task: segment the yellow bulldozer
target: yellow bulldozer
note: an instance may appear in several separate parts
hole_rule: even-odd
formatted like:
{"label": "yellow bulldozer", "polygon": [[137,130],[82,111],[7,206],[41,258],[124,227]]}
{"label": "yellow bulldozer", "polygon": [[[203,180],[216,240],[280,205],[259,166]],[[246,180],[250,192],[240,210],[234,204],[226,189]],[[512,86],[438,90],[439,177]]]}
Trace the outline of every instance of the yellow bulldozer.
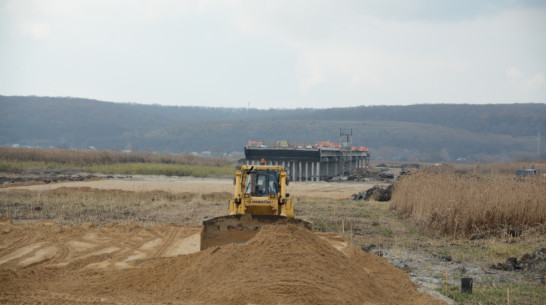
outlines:
{"label": "yellow bulldozer", "polygon": [[278,225],[293,224],[300,227],[312,230],[312,223],[294,218],[294,207],[287,191],[289,181],[287,175],[282,166],[263,165],[265,163],[262,159],[262,165],[246,165],[240,167],[237,171],[234,179],[235,189],[234,196],[229,203],[229,215],[204,220],[201,235],[201,250],[211,247],[231,243],[244,243],[254,236],[263,225]]}

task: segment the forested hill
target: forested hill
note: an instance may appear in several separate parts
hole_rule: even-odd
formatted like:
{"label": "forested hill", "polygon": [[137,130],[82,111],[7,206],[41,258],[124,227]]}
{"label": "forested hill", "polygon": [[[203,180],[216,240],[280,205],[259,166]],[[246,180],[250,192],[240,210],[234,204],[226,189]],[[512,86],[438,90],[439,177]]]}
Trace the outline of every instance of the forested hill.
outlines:
{"label": "forested hill", "polygon": [[269,141],[284,140],[301,143],[312,143],[323,140],[337,141],[340,127],[353,128],[355,145],[369,145],[374,157],[385,159],[436,161],[452,161],[458,158],[465,158],[470,161],[487,160],[536,159],[537,149],[546,152],[545,140],[537,147],[537,133],[546,134],[546,104],[519,104],[471,105],[447,104],[396,106],[377,106],[323,109],[265,110],[236,108],[181,107],[104,102],[86,99],[58,97],[24,97],[0,96],[0,145],[48,146],[87,149],[92,146],[98,149],[125,149],[178,152],[209,151],[216,153],[226,153],[242,150],[248,139]]}
{"label": "forested hill", "polygon": [[468,130],[476,132],[502,134],[517,136],[533,135],[546,126],[546,104],[504,104],[482,105],[454,104],[432,104],[423,105],[397,106],[366,106],[346,108],[337,108],[311,111],[306,117],[307,120],[317,120],[382,121],[389,121],[423,123]]}

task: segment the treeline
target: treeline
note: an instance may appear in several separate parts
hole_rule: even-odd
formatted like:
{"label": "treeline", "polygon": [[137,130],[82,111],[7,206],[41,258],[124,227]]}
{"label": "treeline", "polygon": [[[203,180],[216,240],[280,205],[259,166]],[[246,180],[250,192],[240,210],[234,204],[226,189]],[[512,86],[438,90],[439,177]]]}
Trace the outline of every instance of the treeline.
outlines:
{"label": "treeline", "polygon": [[339,141],[339,128],[353,128],[353,144],[357,146],[368,146],[371,150],[372,157],[385,160],[425,161],[438,162],[452,162],[462,157],[465,162],[513,160],[529,160],[536,159],[536,137],[515,137],[504,135],[475,133],[463,130],[428,124],[397,122],[382,122],[334,121],[272,120],[234,121],[194,122],[141,134],[128,134],[125,140],[131,142],[136,147],[145,143],[151,143],[158,149],[168,149],[173,142],[192,147],[209,147],[214,154],[224,151],[241,150],[247,143],[248,139],[261,140],[272,143],[278,140],[286,140],[292,143],[313,143],[317,141]]}
{"label": "treeline", "polygon": [[227,166],[231,163],[225,159],[219,158],[208,158],[187,154],[156,153],[150,152],[134,152],[112,151],[103,150],[101,151],[54,149],[22,148],[0,147],[0,160],[7,161],[18,161],[49,162],[79,166],[103,164],[134,163],[174,164],[181,165],[204,166]]}
{"label": "treeline", "polygon": [[18,131],[12,128],[23,119],[25,126],[40,126],[46,128],[33,131],[44,134],[50,130],[67,125],[73,126],[81,133],[87,129],[98,132],[106,130],[118,131],[122,130],[148,130],[162,128],[178,124],[203,121],[268,119],[322,121],[385,121],[423,123],[483,133],[491,133],[518,136],[526,136],[535,135],[546,128],[546,103],[528,104],[496,104],[480,105],[458,104],[426,104],[403,106],[368,106],[322,109],[269,109],[223,108],[184,106],[169,106],[106,102],[88,99],[64,97],[8,96],[0,96],[0,108],[3,114],[3,119],[0,123],[0,128],[8,130],[13,134]]}
{"label": "treeline", "polygon": [[184,153],[209,151],[213,154],[221,155],[235,151],[241,152],[249,139],[270,141],[287,140],[293,143],[312,143],[316,141],[339,141],[339,128],[353,128],[353,141],[356,146],[365,145],[371,148],[373,158],[391,160],[452,161],[458,159],[470,161],[492,161],[537,158],[537,151],[546,152],[546,140],[538,141],[537,133],[546,134],[546,104],[480,105],[446,105],[377,106],[323,109],[267,110],[231,108],[181,107],[115,103],[75,98],[39,97],[18,97],[0,96],[0,146],[11,146],[15,144],[22,146],[83,149],[149,151]]}
{"label": "treeline", "polygon": [[388,121],[422,123],[430,124],[482,133],[490,133],[517,136],[524,136],[535,135],[546,128],[546,104],[504,104],[482,105],[454,104],[436,104],[428,105],[422,104],[420,105],[398,106],[366,106],[346,108],[337,108],[321,110],[315,110],[305,116],[307,120],[362,121]]}

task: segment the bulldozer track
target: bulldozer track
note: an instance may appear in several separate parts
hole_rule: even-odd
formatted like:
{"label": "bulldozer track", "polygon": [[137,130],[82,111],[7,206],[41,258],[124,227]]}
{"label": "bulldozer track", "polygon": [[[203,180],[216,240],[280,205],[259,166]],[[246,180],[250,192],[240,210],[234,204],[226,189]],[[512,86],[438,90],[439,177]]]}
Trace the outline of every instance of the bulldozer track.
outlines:
{"label": "bulldozer track", "polygon": [[171,231],[167,235],[166,239],[164,240],[162,244],[152,257],[155,258],[162,257],[162,256],[175,239],[178,232],[179,232],[179,228],[173,227]]}
{"label": "bulldozer track", "polygon": [[3,234],[2,247],[0,253],[0,269],[17,267],[24,268],[42,265],[54,267],[72,266],[74,268],[89,266],[120,268],[127,268],[139,263],[135,262],[144,259],[159,258],[198,251],[195,245],[195,238],[189,238],[198,232],[198,227],[185,227],[168,225],[151,228],[131,227],[117,227],[113,228],[95,227],[82,228],[81,226],[75,227],[65,227],[61,230],[53,230],[57,233],[43,232],[39,228],[23,227],[11,225],[10,233]]}
{"label": "bulldozer track", "polygon": [[13,248],[22,247],[29,244],[31,242],[33,242],[36,237],[31,235],[25,234],[21,233],[23,232],[18,232],[18,234],[17,234],[14,242],[6,246],[6,248],[2,250],[0,250],[0,257],[3,256],[8,253],[13,252]]}
{"label": "bulldozer track", "polygon": [[121,246],[122,246],[123,241],[117,240],[110,240],[110,241],[103,243],[97,245],[87,250],[86,252],[91,253],[99,252],[102,250],[115,247],[118,248]]}
{"label": "bulldozer track", "polygon": [[[160,230],[157,228],[151,228],[148,232],[155,238],[162,238],[164,235],[158,232]],[[154,238],[150,239],[151,240]]]}
{"label": "bulldozer track", "polygon": [[[43,258],[31,263],[27,264],[22,267],[23,269],[27,269],[38,265],[45,264],[54,260],[57,251],[53,257],[47,257]],[[56,247],[55,247],[51,244],[47,244],[49,245],[44,245],[41,247],[35,250],[24,257],[19,258],[19,262],[21,262],[30,257],[31,258],[32,257],[38,252],[42,249],[46,248],[47,246],[52,247],[53,247],[57,250],[60,248]]]}
{"label": "bulldozer track", "polygon": [[55,245],[60,253],[61,254],[56,255],[54,259],[55,262],[61,262],[66,260],[70,252],[68,247],[64,245],[65,244],[60,241],[56,243],[55,244]]}

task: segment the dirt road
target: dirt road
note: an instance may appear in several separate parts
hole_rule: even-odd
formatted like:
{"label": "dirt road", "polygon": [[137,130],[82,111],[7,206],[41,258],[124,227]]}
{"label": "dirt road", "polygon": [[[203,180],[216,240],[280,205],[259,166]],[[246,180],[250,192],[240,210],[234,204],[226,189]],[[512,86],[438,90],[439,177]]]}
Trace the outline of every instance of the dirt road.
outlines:
{"label": "dirt road", "polygon": [[[116,189],[130,191],[141,192],[159,190],[174,193],[182,193],[186,192],[199,193],[222,192],[233,193],[233,179],[202,178],[186,177],[144,176],[132,176],[122,178],[91,181],[66,182],[1,188],[0,192],[13,189],[44,190],[49,190],[64,187],[87,187],[111,190]],[[294,197],[328,198],[337,199],[350,198],[351,195],[362,191],[377,184],[382,184],[377,182],[333,182],[316,181],[312,182],[291,182],[288,187],[288,192]]]}

